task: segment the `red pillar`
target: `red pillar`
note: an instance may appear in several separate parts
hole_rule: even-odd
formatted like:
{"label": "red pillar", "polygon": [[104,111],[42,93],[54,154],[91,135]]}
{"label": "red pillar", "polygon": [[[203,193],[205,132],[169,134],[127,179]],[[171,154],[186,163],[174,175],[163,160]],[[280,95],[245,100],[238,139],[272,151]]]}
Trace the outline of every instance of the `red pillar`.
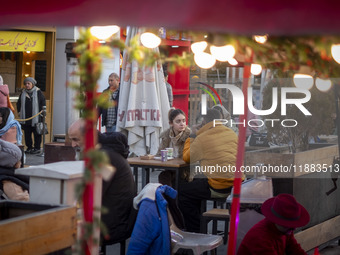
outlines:
{"label": "red pillar", "polygon": [[[173,95],[173,107],[178,108],[184,111],[184,112],[188,117],[189,101],[189,96],[190,68],[177,68],[175,72],[173,73],[168,72],[169,77],[168,78],[168,82],[172,85]],[[190,52],[190,41],[170,40],[165,40],[162,44],[167,45],[167,49],[169,53],[169,57],[175,54],[180,55],[184,52]],[[171,47],[175,45],[175,48]]]}
{"label": "red pillar", "polygon": [[[239,125],[238,148],[237,152],[236,171],[234,180],[233,193],[232,203],[230,217],[230,229],[229,233],[228,244],[227,255],[232,255],[236,254],[237,231],[238,227],[239,217],[239,213],[240,201],[242,176],[241,167],[244,162],[244,157],[246,134],[246,125]],[[248,63],[245,63],[244,66],[243,80],[242,89],[244,97],[244,115],[240,115],[240,119],[239,122],[241,123],[247,120],[247,114],[248,110],[247,101],[247,91],[249,82],[250,74],[250,65],[251,61],[248,61]]]}

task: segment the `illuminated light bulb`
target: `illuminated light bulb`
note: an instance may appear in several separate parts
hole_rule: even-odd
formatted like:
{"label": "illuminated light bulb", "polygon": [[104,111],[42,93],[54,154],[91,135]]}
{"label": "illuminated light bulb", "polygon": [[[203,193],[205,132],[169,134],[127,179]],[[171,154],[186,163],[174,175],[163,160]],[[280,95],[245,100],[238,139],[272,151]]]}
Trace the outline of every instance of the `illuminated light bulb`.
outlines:
{"label": "illuminated light bulb", "polygon": [[30,54],[30,51],[26,51],[27,54]]}
{"label": "illuminated light bulb", "polygon": [[204,38],[207,38],[208,36],[209,35],[204,35]]}
{"label": "illuminated light bulb", "polygon": [[234,58],[228,60],[229,64],[233,65],[234,66],[238,64],[238,61]]}
{"label": "illuminated light bulb", "polygon": [[330,89],[332,85],[332,81],[328,79],[327,80],[319,78],[316,78],[315,84],[319,91],[326,92]]}
{"label": "illuminated light bulb", "polygon": [[112,36],[113,34],[117,33],[120,29],[120,27],[119,27],[115,25],[111,26],[94,26],[90,28],[90,30],[91,34],[97,38],[97,39],[101,40],[105,40]]}
{"label": "illuminated light bulb", "polygon": [[144,32],[146,33],[141,34],[140,38],[142,45],[148,48],[155,48],[159,46],[161,42],[161,38],[160,38],[154,34],[149,32]]}
{"label": "illuminated light bulb", "polygon": [[200,53],[195,54],[194,59],[195,63],[201,68],[206,69],[208,69],[215,65],[216,61],[216,59],[210,54],[204,52],[200,52]]}
{"label": "illuminated light bulb", "polygon": [[259,75],[262,71],[262,66],[259,64],[251,64],[251,68],[250,72],[254,75]]}
{"label": "illuminated light bulb", "polygon": [[32,64],[29,62],[24,63],[27,65],[28,65]]}
{"label": "illuminated light bulb", "polygon": [[26,74],[23,76],[28,77],[29,77],[29,74]]}
{"label": "illuminated light bulb", "polygon": [[334,60],[339,64],[340,64],[340,44],[333,44],[331,48],[331,53]]}
{"label": "illuminated light bulb", "polygon": [[256,42],[262,44],[263,44],[267,41],[268,37],[267,35],[259,36],[261,35],[256,35],[253,37]]}
{"label": "illuminated light bulb", "polygon": [[294,74],[293,79],[294,83],[297,88],[306,89],[308,90],[312,88],[314,81],[313,77],[311,75],[303,74]]}
{"label": "illuminated light bulb", "polygon": [[227,45],[219,47],[215,46],[211,46],[210,49],[211,53],[218,61],[225,62],[234,57],[236,52],[234,47],[231,45]]}
{"label": "illuminated light bulb", "polygon": [[191,49],[194,54],[196,54],[204,51],[208,45],[206,41],[200,41],[202,42],[198,42],[191,44]]}

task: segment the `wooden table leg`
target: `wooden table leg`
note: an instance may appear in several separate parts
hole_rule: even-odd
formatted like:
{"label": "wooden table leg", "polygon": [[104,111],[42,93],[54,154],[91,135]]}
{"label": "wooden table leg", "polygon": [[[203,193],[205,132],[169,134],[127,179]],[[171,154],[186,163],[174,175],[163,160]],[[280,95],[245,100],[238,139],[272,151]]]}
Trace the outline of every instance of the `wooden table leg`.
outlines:
{"label": "wooden table leg", "polygon": [[138,192],[138,167],[133,167],[134,177],[135,175],[135,180],[136,192]]}
{"label": "wooden table leg", "polygon": [[150,181],[150,168],[145,168],[146,174],[146,183],[147,185]]}
{"label": "wooden table leg", "polygon": [[174,178],[176,178],[175,183],[175,190],[178,191],[179,185],[179,177],[180,175],[179,174],[180,170],[178,169],[176,169],[175,173],[176,177]]}

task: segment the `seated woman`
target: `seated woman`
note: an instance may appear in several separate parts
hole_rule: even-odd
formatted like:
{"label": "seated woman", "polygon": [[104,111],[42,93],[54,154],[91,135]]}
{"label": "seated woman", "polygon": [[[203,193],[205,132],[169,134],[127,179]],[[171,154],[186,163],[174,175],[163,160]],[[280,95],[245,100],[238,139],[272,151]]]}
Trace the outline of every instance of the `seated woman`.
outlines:
{"label": "seated woman", "polygon": [[14,119],[14,115],[10,109],[10,108],[5,107],[1,107],[0,110],[0,139],[19,145],[21,145],[22,139],[22,135],[21,126],[18,121]]}
{"label": "seated woman", "polygon": [[[187,127],[186,122],[186,117],[184,112],[180,109],[171,108],[168,114],[169,124],[170,124],[170,128],[166,130],[160,135],[161,141],[157,154],[160,155],[161,150],[168,148],[173,148],[173,157],[178,158],[182,158],[184,145],[186,140],[189,136],[191,132],[190,128]],[[174,181],[175,176],[175,172],[168,170],[162,172],[159,176],[159,182],[162,184],[172,186],[170,182]],[[186,179],[190,177],[188,173],[181,173],[181,177]]]}

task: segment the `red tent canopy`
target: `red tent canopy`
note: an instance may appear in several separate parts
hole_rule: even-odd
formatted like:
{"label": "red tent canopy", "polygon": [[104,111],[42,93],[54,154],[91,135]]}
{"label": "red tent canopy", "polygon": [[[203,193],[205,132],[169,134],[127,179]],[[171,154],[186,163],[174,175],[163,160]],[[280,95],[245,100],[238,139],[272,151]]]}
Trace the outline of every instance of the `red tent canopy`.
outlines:
{"label": "red tent canopy", "polygon": [[185,30],[196,30],[247,34],[251,35],[265,33],[280,35],[289,35],[338,34],[340,30],[340,21],[339,17],[340,1],[334,0],[289,0],[285,1],[251,0],[217,0],[213,1],[201,0],[174,0],[170,1],[140,0],[117,1],[109,0],[68,0],[50,1],[42,0],[28,1],[18,0],[3,2],[0,11],[1,19],[0,26],[6,27],[11,26],[35,25],[44,26],[104,25],[115,24],[122,26],[128,25],[154,27],[165,26],[163,27]]}

